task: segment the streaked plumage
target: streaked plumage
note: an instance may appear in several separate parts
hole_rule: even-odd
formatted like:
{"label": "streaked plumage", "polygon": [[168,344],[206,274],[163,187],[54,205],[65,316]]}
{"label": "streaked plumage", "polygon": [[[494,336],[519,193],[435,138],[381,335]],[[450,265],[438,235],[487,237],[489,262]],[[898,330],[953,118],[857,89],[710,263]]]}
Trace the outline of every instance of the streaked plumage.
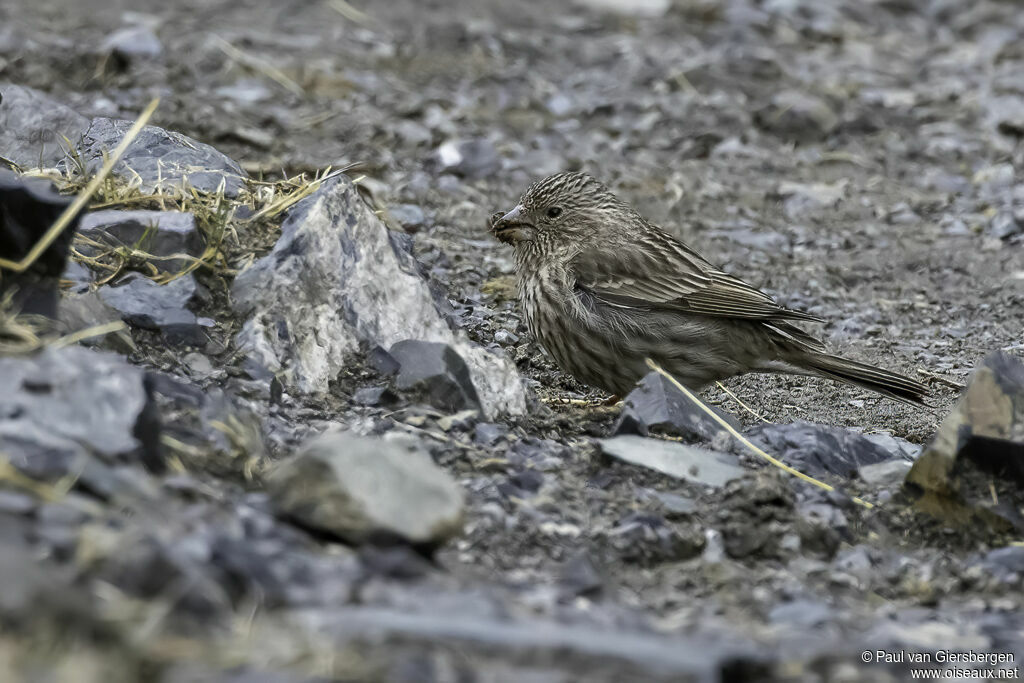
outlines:
{"label": "streaked plumage", "polygon": [[748,372],[778,372],[822,376],[862,386],[903,401],[920,402],[928,390],[921,384],[898,374],[828,354],[822,343],[789,321],[822,322],[817,317],[779,305],[766,294],[714,266],[683,243],[652,224],[593,177],[580,173],[558,173],[530,186],[512,211],[492,215],[489,226],[499,240],[514,245],[520,300],[530,330],[561,368],[587,384],[624,396],[648,370],[644,361],[648,356],[689,386],[698,389],[713,381]]}

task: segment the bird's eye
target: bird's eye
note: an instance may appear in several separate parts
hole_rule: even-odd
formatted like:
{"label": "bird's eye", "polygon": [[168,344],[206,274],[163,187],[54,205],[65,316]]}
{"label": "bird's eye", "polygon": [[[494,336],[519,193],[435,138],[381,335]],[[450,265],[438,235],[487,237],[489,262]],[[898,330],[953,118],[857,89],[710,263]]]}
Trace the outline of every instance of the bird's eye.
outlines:
{"label": "bird's eye", "polygon": [[554,219],[561,215],[562,211],[561,207],[554,206],[547,209],[546,213],[547,217]]}

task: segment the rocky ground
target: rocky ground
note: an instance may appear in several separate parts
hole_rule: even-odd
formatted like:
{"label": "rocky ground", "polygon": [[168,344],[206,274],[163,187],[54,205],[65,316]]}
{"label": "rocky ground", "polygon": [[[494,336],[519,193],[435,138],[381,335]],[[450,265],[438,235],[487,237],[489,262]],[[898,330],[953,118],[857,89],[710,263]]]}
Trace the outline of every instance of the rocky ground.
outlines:
{"label": "rocky ground", "polygon": [[[591,0],[584,2],[201,2],[17,0],[0,6],[0,162],[0,258],[18,260],[93,175],[153,97],[160,106],[74,227],[25,275],[4,264],[0,317],[0,679],[40,681],[249,681],[904,680],[911,653],[970,652],[1011,658],[949,665],[986,671],[1019,667],[1022,650],[1024,373],[1020,363],[1024,309],[1024,13],[1011,1]],[[560,373],[530,338],[514,301],[511,252],[485,232],[486,216],[513,205],[530,181],[562,169],[585,169],[725,269],[828,321],[817,330],[835,352],[910,374],[932,387],[931,408],[906,405],[822,380],[768,376],[737,378],[702,394],[758,447],[837,489],[828,493],[771,467],[655,374],[618,406]]]}

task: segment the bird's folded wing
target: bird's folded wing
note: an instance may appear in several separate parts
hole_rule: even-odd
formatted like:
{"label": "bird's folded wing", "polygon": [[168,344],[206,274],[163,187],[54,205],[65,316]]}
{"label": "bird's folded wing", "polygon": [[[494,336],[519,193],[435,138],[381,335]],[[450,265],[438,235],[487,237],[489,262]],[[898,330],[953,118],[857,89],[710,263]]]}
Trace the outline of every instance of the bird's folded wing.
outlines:
{"label": "bird's folded wing", "polygon": [[820,318],[781,306],[767,295],[737,278],[715,268],[700,256],[669,236],[654,233],[645,243],[635,243],[619,250],[587,249],[576,255],[571,265],[578,287],[586,290],[602,302],[615,306],[646,309],[669,309],[710,316],[770,320],[801,320],[821,322]]}

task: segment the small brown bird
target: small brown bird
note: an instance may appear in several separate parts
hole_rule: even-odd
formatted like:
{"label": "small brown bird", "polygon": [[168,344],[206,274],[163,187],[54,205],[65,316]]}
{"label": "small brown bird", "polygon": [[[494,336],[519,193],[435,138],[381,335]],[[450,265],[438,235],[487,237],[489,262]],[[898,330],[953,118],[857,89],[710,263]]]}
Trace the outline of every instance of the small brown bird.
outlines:
{"label": "small brown bird", "polygon": [[789,321],[823,322],[820,318],[779,305],[763,292],[718,269],[686,245],[649,222],[590,175],[572,172],[553,175],[530,186],[513,210],[491,216],[489,227],[498,240],[514,246],[520,302],[532,333],[562,369],[586,384],[623,396],[649,371],[644,358],[651,358],[687,386],[698,389],[714,381],[749,372],[771,372],[820,376],[857,385],[899,400],[921,404],[928,390],[922,383],[882,369],[829,354],[822,343]]}

